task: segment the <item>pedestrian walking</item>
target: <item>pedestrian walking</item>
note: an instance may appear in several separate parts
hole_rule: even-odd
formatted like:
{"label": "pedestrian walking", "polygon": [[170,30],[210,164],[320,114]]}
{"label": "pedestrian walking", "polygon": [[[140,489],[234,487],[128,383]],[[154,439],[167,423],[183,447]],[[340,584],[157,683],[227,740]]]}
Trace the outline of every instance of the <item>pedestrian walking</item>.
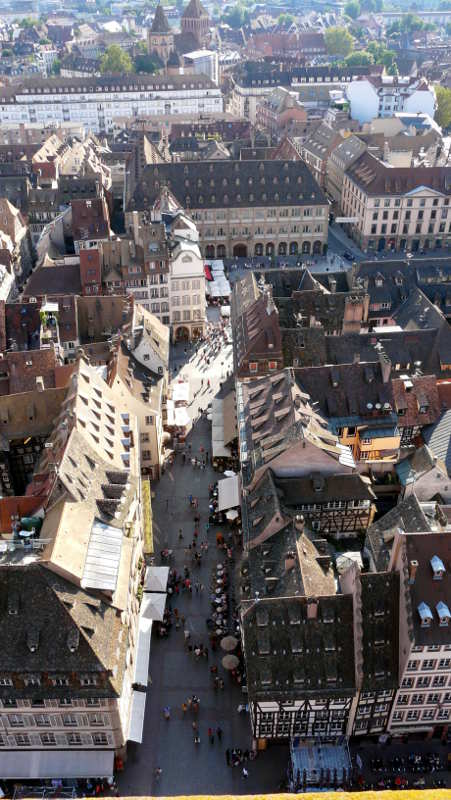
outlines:
{"label": "pedestrian walking", "polygon": [[219,741],[221,741],[222,737],[222,730],[219,725],[216,730],[216,733]]}
{"label": "pedestrian walking", "polygon": [[186,703],[184,702],[181,707],[183,716],[185,716],[188,709],[188,707]]}
{"label": "pedestrian walking", "polygon": [[243,766],[242,771],[242,775],[243,779],[247,779],[249,775],[248,771],[245,766],[244,768]]}
{"label": "pedestrian walking", "polygon": [[162,774],[162,768],[160,767],[156,767],[154,771],[154,775],[156,780],[158,781],[160,778]]}
{"label": "pedestrian walking", "polygon": [[200,745],[200,739],[199,735],[195,735],[194,738],[194,744],[196,745]]}
{"label": "pedestrian walking", "polygon": [[168,706],[163,709],[164,718],[167,720],[169,720],[171,715],[171,711],[169,706]]}
{"label": "pedestrian walking", "polygon": [[179,532],[178,539],[181,540],[183,540],[184,536],[183,535],[183,531],[180,527]]}

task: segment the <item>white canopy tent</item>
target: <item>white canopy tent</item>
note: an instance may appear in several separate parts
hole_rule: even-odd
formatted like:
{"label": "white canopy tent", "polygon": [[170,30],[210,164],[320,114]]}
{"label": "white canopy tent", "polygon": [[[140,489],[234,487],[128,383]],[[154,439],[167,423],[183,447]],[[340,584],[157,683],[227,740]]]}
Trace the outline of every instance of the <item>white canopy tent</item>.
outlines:
{"label": "white canopy tent", "polygon": [[133,742],[142,743],[146,698],[146,691],[132,691],[132,707],[130,716],[129,727],[128,740]]}
{"label": "white canopy tent", "polygon": [[240,504],[240,495],[241,493],[240,478],[239,474],[234,476],[220,480],[218,483],[218,510],[221,511],[238,507]]}
{"label": "white canopy tent", "polygon": [[169,566],[148,566],[145,574],[144,589],[145,592],[166,592],[169,573]]}
{"label": "white canopy tent", "polygon": [[145,592],[142,601],[141,607],[143,618],[146,619],[159,622],[163,621],[166,601],[167,596],[166,593],[149,592]]}
{"label": "white canopy tent", "polygon": [[172,389],[172,398],[175,403],[189,403],[189,382],[174,382]]}
{"label": "white canopy tent", "polygon": [[27,751],[15,751],[11,750],[0,753],[0,773],[3,779],[23,779],[102,778],[111,778],[114,774],[114,750],[87,750],[71,752],[67,750],[37,750],[31,748]]}

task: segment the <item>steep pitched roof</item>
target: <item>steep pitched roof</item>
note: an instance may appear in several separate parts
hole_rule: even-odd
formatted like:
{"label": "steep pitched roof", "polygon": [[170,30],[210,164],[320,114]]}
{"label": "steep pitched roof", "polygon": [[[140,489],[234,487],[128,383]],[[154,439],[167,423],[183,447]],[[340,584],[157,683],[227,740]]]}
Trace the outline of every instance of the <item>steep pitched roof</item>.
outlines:
{"label": "steep pitched roof", "polygon": [[164,10],[160,4],[159,4],[156,9],[154,18],[152,23],[151,30],[152,33],[158,33],[162,34],[172,32],[166,16]]}
{"label": "steep pitched roof", "polygon": [[423,437],[425,442],[433,453],[445,464],[449,475],[451,475],[451,410],[447,410],[436,424],[431,425],[423,431]]}
{"label": "steep pitched roof", "polygon": [[[127,637],[123,635],[121,619],[114,608],[39,564],[25,566],[3,567],[0,591],[0,606],[2,610],[2,640],[4,644],[0,656],[1,672],[26,672],[93,673],[98,675],[97,685],[84,689],[81,684],[77,689],[77,695],[110,696],[120,695]],[[48,697],[67,696],[67,686],[52,686],[50,680],[45,690]],[[36,687],[20,688],[20,697],[36,695]],[[0,689],[2,696],[14,696],[15,688],[8,686]]]}
{"label": "steep pitched roof", "polygon": [[202,17],[208,16],[208,13],[200,1],[201,0],[191,0],[182,15],[182,18],[187,19],[199,19]]}

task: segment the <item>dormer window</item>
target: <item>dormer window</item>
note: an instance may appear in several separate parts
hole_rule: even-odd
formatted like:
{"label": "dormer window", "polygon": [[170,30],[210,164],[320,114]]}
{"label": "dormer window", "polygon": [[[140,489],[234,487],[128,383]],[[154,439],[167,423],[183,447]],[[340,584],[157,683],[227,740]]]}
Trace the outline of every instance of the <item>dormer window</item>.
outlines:
{"label": "dormer window", "polygon": [[433,572],[433,580],[442,580],[445,573],[445,567],[443,561],[435,554],[430,560],[431,567]]}
{"label": "dormer window", "polygon": [[418,606],[417,610],[420,617],[421,623],[421,627],[430,628],[433,617],[430,607],[424,602],[421,602]]}
{"label": "dormer window", "polygon": [[440,627],[448,627],[451,619],[451,613],[449,607],[443,601],[439,601],[436,605],[436,610],[439,620]]}

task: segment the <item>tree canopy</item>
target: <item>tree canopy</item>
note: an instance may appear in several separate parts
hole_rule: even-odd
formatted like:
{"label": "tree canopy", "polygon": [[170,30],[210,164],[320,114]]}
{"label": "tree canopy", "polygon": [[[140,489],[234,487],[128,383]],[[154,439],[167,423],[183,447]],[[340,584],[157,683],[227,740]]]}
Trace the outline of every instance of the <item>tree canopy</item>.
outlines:
{"label": "tree canopy", "polygon": [[146,53],[140,53],[135,57],[134,62],[134,67],[136,72],[153,73],[158,69],[157,65],[150,55]]}
{"label": "tree canopy", "polygon": [[354,20],[359,16],[360,12],[360,3],[356,0],[348,0],[344,8],[345,14]]}
{"label": "tree canopy", "polygon": [[345,57],[349,55],[353,48],[353,38],[346,28],[340,27],[330,27],[325,32],[324,36],[327,50],[330,55],[342,56]]}
{"label": "tree canopy", "polygon": [[249,21],[249,13],[242,4],[236,4],[234,7],[228,8],[222,17],[222,21],[229,25],[232,28],[239,29]]}
{"label": "tree canopy", "polygon": [[447,128],[451,123],[451,89],[436,84],[435,88],[437,103],[437,107],[435,115],[435,121],[443,128]]}
{"label": "tree canopy", "polygon": [[373,57],[367,51],[357,50],[348,55],[344,60],[344,64],[347,66],[354,66],[369,65],[374,63]]}
{"label": "tree canopy", "polygon": [[279,25],[287,26],[288,28],[294,21],[294,16],[288,13],[283,13],[279,15],[278,20]]}
{"label": "tree canopy", "polygon": [[120,74],[125,73],[129,73],[133,71],[133,63],[128,53],[126,52],[118,45],[113,44],[109,46],[103,55],[100,62],[100,70],[102,74],[107,73],[116,73]]}
{"label": "tree canopy", "polygon": [[432,23],[426,23],[417,15],[412,12],[410,12],[398,20],[394,20],[387,29],[387,34],[390,35],[398,33],[402,33],[411,34],[418,31],[432,31],[437,27]]}

